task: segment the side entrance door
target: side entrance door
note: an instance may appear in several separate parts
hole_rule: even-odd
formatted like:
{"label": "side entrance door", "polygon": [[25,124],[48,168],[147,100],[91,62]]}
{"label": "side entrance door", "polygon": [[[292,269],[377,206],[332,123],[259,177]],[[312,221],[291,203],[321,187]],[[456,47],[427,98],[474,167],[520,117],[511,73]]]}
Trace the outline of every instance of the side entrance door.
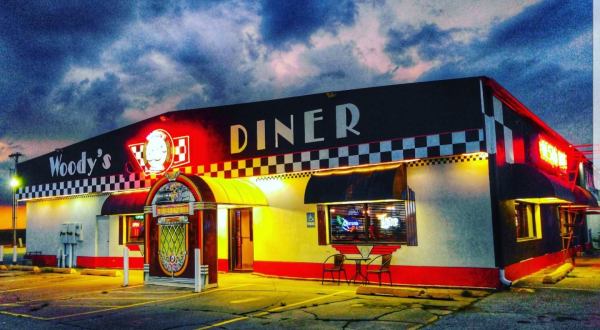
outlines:
{"label": "side entrance door", "polygon": [[109,216],[97,216],[96,229],[97,256],[109,256],[109,246],[110,242],[109,235]]}
{"label": "side entrance door", "polygon": [[252,271],[253,269],[254,252],[253,245],[253,235],[252,212],[252,208],[238,208],[229,210],[229,271]]}

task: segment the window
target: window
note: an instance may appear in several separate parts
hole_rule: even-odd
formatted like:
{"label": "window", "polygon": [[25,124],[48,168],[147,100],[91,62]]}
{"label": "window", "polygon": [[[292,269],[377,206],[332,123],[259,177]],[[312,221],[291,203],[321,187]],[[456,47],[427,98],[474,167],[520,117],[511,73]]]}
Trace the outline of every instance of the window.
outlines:
{"label": "window", "polygon": [[[144,216],[140,214],[141,215],[133,215],[121,216],[120,219],[119,229],[120,245],[122,245],[124,239],[126,244],[134,243],[135,244],[144,244],[145,235],[144,220]],[[122,234],[125,233],[125,235]]]}
{"label": "window", "polygon": [[520,202],[515,202],[515,216],[516,236],[517,240],[523,240],[528,239],[541,238],[540,211],[540,206],[537,204],[526,203]]}
{"label": "window", "polygon": [[352,243],[385,242],[402,243],[410,245],[416,245],[416,237],[414,207],[412,201],[399,201],[395,202],[345,204],[331,205],[328,208],[330,231],[330,243]]}

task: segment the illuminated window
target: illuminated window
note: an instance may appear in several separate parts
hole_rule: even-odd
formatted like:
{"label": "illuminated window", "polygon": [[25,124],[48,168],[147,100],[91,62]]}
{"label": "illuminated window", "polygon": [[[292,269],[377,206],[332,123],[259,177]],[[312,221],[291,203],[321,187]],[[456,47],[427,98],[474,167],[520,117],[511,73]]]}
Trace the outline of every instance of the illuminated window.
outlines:
{"label": "illuminated window", "polygon": [[519,202],[515,202],[515,218],[516,234],[517,240],[524,240],[528,239],[541,238],[540,211],[540,206],[537,204]]}
{"label": "illuminated window", "polygon": [[402,243],[406,244],[410,241],[414,243],[409,245],[416,245],[416,232],[414,224],[414,207],[412,207],[413,202],[397,201],[399,202],[347,204],[330,205],[328,209],[329,213],[330,233],[330,243],[354,243],[385,242]]}
{"label": "illuminated window", "polygon": [[140,214],[141,215],[129,215],[120,217],[119,232],[120,242],[121,246],[123,243],[128,244],[132,243],[137,244],[143,244],[145,236],[144,216]]}

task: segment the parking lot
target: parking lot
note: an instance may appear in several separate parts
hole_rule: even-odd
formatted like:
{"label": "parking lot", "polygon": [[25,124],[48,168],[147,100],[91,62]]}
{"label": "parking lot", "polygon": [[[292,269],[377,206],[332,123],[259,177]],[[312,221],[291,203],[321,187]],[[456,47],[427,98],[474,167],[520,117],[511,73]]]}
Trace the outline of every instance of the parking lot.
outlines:
{"label": "parking lot", "polygon": [[37,273],[13,271],[0,272],[0,328],[81,328],[90,329],[113,328],[137,328],[141,327],[157,329],[260,328],[317,328],[321,329],[362,328],[366,326],[381,328],[419,328],[467,306],[480,299],[487,292],[455,290],[454,295],[441,298],[394,297],[356,294],[357,285],[327,283],[269,278],[250,274],[219,274],[219,287],[196,294],[189,288],[183,288],[142,284],[142,273],[135,271],[131,274],[128,287],[122,287],[122,277],[112,277],[71,274]]}

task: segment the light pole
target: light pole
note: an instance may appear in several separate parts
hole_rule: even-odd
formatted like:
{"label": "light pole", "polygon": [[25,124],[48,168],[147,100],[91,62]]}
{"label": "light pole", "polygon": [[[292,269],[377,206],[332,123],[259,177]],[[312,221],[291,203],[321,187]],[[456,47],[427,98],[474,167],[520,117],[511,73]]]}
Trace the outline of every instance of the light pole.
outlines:
{"label": "light pole", "polygon": [[24,155],[18,152],[16,152],[9,155],[9,157],[14,159],[15,164],[14,165],[14,173],[10,180],[10,185],[12,189],[12,214],[13,236],[13,256],[12,261],[13,265],[17,263],[17,246],[16,229],[17,221],[16,223],[17,218],[16,211],[17,204],[16,191],[17,187],[20,185],[20,181],[18,177],[18,172],[17,168],[19,157]]}

